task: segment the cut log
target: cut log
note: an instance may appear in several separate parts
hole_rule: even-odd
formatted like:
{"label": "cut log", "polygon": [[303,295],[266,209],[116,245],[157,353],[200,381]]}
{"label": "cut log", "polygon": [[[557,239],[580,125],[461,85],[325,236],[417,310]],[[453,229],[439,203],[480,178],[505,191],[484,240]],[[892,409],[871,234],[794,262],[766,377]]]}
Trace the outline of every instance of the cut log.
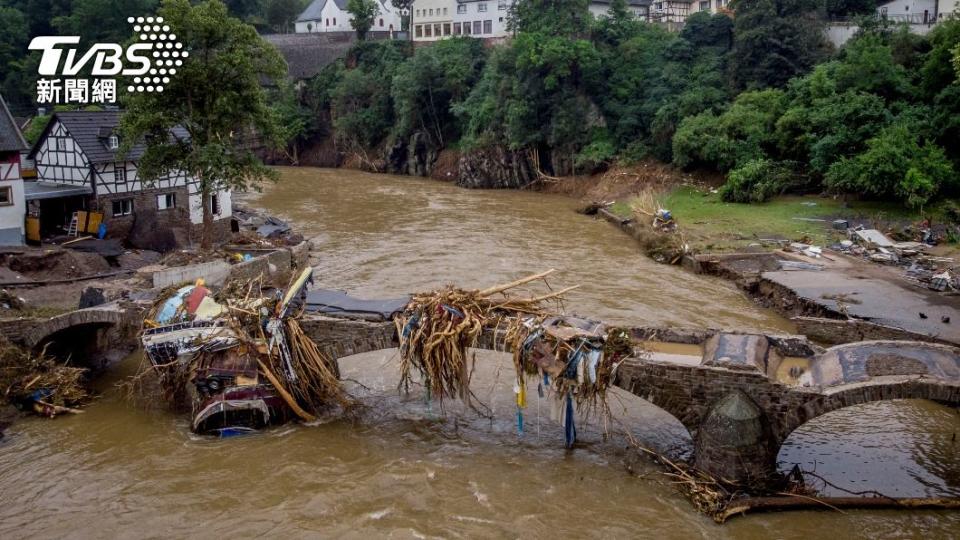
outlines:
{"label": "cut log", "polygon": [[779,497],[754,497],[733,501],[725,509],[714,516],[715,521],[722,523],[730,518],[750,512],[821,509],[826,510],[857,509],[960,509],[960,498],[897,498],[875,497],[821,497],[781,496]]}

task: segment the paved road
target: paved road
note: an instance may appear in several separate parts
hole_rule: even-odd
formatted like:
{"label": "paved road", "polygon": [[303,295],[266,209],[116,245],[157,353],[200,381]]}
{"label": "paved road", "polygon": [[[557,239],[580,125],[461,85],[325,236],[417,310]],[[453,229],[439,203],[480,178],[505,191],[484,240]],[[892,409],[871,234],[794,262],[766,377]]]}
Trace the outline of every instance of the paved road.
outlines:
{"label": "paved road", "polygon": [[[900,277],[901,269],[881,266],[845,256],[830,253],[834,261],[816,260],[827,267],[821,271],[775,271],[762,273],[762,277],[792,290],[799,296],[834,311],[841,311],[838,300],[851,316],[939,338],[960,344],[960,297],[948,296],[915,286]],[[941,322],[942,317],[950,317],[950,324]],[[927,315],[926,319],[919,317],[921,312]]]}

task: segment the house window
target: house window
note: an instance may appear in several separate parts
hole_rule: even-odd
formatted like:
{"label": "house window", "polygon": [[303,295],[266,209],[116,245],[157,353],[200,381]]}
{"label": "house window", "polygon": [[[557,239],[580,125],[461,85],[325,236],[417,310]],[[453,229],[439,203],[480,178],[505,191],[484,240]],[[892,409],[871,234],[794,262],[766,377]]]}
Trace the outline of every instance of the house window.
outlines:
{"label": "house window", "polygon": [[117,135],[110,135],[108,138],[108,148],[111,150],[115,150],[119,148],[119,139]]}
{"label": "house window", "polygon": [[332,24],[335,26],[337,24],[335,16],[332,20]]}
{"label": "house window", "polygon": [[421,13],[421,11],[422,10],[418,9],[416,11],[416,16],[419,17],[420,17]]}
{"label": "house window", "polygon": [[113,217],[117,217],[131,215],[133,212],[133,199],[120,199],[112,201],[112,213]]}
{"label": "house window", "polygon": [[384,26],[384,21],[381,17],[379,20],[379,26],[382,27]]}
{"label": "house window", "polygon": [[443,26],[443,35],[445,36],[449,36],[451,32],[451,24],[449,23],[444,23]]}
{"label": "house window", "polygon": [[467,6],[464,4],[459,4],[457,7],[457,13],[459,14],[463,14],[467,13]]}
{"label": "house window", "polygon": [[506,1],[503,0],[499,0],[498,5],[498,10],[502,11],[506,10],[508,6]]}
{"label": "house window", "polygon": [[492,20],[485,20],[483,23],[483,32],[486,34],[491,34],[492,32]]}
{"label": "house window", "polygon": [[65,151],[67,150],[66,139],[62,138],[57,138],[56,141],[56,149],[59,151]]}
{"label": "house window", "polygon": [[432,16],[433,16],[434,12],[434,10],[435,9],[431,8],[429,10],[429,15]]}
{"label": "house window", "polygon": [[114,181],[117,183],[126,183],[126,171],[125,164],[119,163],[114,163]]}
{"label": "house window", "polygon": [[156,195],[157,209],[162,210],[172,209],[176,207],[176,198],[174,193],[167,193],[163,194]]}
{"label": "house window", "polygon": [[423,30],[422,25],[415,25],[415,37],[419,37],[417,38],[423,37]]}
{"label": "house window", "polygon": [[424,25],[425,37],[432,37],[432,25],[428,24]]}
{"label": "house window", "polygon": [[448,9],[449,8],[445,7],[443,9],[443,15],[447,15],[448,11]]}
{"label": "house window", "polygon": [[462,27],[461,23],[453,23],[453,34],[456,35],[460,35],[462,32]]}
{"label": "house window", "polygon": [[0,206],[10,206],[14,205],[14,201],[12,191],[12,187],[8,186],[3,186],[5,187],[0,187]]}
{"label": "house window", "polygon": [[221,211],[221,208],[218,194],[213,193],[210,197],[211,205],[211,211],[213,215],[220,215]]}
{"label": "house window", "polygon": [[466,22],[464,23],[463,24],[463,35],[470,35],[471,33],[471,24],[470,22]]}
{"label": "house window", "polygon": [[710,7],[710,3],[709,0],[703,0],[705,1],[700,1],[699,6],[700,11],[709,11]]}
{"label": "house window", "polygon": [[437,37],[441,37],[442,33],[442,29],[441,24],[434,24],[434,35]]}
{"label": "house window", "polygon": [[482,22],[480,21],[475,21],[473,22],[473,26],[472,33],[476,35],[483,33],[482,32]]}
{"label": "house window", "polygon": [[486,12],[487,10],[487,4],[485,3],[478,3],[477,7],[477,11],[480,12]]}

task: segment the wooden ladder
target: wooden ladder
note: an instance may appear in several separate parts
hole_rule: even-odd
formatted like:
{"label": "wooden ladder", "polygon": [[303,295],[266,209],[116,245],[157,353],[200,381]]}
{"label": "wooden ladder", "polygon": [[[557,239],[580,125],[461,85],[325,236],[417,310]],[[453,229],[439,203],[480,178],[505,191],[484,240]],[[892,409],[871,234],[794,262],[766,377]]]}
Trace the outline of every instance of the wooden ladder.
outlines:
{"label": "wooden ladder", "polygon": [[78,234],[78,212],[73,212],[71,220],[67,232],[67,236],[71,236],[76,237]]}

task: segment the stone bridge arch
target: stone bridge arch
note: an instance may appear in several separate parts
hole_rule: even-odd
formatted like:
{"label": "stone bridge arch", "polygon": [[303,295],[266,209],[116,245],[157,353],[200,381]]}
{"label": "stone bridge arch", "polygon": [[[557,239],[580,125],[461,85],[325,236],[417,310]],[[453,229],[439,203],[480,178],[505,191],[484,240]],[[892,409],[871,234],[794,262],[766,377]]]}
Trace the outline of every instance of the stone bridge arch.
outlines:
{"label": "stone bridge arch", "polygon": [[804,424],[816,418],[834,411],[871,402],[906,399],[924,399],[955,407],[960,407],[960,384],[933,379],[919,377],[906,380],[875,380],[864,383],[856,383],[832,388],[805,401],[797,408],[795,414],[791,414],[779,424],[776,436],[778,447],[784,443],[791,433]]}
{"label": "stone bridge arch", "polygon": [[812,361],[810,377],[820,390],[815,393],[792,391],[789,397],[794,404],[790,409],[782,411],[775,420],[777,441],[782,444],[793,431],[810,420],[839,409],[876,401],[903,399],[925,399],[953,406],[960,406],[960,349],[940,344],[894,341],[868,341],[832,347]]}
{"label": "stone bridge arch", "polygon": [[123,351],[130,349],[130,339],[140,323],[138,310],[131,308],[124,308],[115,304],[73,311],[39,321],[23,331],[22,340],[24,345],[36,351],[47,347],[47,352],[58,358],[65,359],[69,357],[81,363],[88,364],[96,356],[106,356],[114,350]]}

